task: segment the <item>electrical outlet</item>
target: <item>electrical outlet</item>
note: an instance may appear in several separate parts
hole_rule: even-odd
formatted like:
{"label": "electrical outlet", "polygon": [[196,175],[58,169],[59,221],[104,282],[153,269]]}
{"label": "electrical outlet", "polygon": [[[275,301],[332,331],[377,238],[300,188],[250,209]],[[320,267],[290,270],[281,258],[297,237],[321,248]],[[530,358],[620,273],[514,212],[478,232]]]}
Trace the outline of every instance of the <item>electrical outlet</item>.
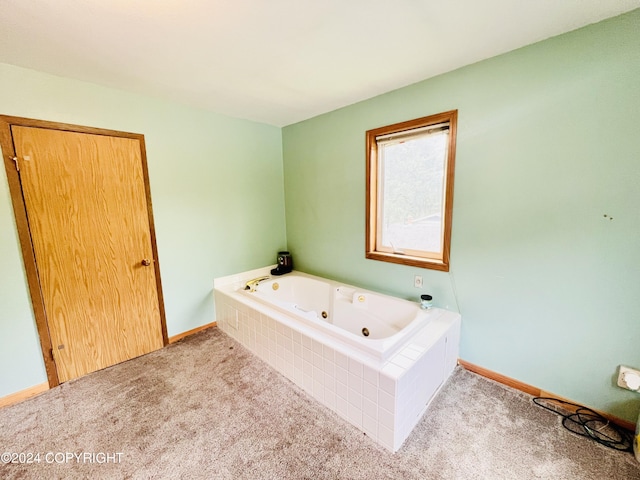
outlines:
{"label": "electrical outlet", "polygon": [[632,391],[640,391],[640,371],[626,366],[620,365],[619,368],[617,383],[618,386]]}
{"label": "electrical outlet", "polygon": [[423,281],[422,276],[418,275],[417,274],[414,278],[414,287],[417,288],[422,288],[423,284]]}

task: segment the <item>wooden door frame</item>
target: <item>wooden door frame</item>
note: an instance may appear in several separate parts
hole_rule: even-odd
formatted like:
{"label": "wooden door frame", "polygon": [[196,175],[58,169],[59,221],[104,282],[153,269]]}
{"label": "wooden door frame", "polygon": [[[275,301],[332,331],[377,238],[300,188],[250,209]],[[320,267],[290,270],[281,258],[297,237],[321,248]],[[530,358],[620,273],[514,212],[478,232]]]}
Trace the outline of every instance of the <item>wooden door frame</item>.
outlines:
{"label": "wooden door frame", "polygon": [[27,216],[27,211],[23,196],[18,170],[13,159],[16,155],[11,130],[12,126],[32,127],[71,132],[125,138],[138,140],[140,145],[143,176],[150,232],[150,239],[153,253],[155,274],[163,341],[165,347],[168,343],[168,338],[155,232],[149,182],[144,135],[40,120],[2,115],[0,115],[0,142],[14,213],[31,300],[50,389],[60,384],[52,351],[52,343],[47,321],[44,300],[40,286],[37,268]]}

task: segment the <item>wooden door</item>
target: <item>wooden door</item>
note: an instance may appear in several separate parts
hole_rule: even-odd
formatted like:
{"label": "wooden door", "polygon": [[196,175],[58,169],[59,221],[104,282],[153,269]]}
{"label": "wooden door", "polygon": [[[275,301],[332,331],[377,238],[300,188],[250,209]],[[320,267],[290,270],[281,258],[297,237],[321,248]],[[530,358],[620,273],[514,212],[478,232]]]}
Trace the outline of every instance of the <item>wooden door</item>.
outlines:
{"label": "wooden door", "polygon": [[37,276],[56,372],[60,383],[161,348],[166,342],[166,331],[153,234],[153,227],[143,159],[144,147],[140,139],[46,128],[11,125],[11,132]]}

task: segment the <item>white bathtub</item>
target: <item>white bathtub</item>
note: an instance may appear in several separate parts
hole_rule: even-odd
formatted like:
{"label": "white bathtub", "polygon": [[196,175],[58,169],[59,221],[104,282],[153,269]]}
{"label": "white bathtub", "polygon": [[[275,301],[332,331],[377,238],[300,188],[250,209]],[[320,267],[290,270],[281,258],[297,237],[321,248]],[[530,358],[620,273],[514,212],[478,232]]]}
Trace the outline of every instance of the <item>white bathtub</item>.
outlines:
{"label": "white bathtub", "polygon": [[220,329],[238,341],[317,400],[368,435],[376,442],[392,451],[399,449],[457,363],[460,326],[460,314],[436,308],[421,310],[419,304],[298,272],[273,277],[258,284],[254,291],[243,289],[248,280],[269,274],[271,267],[214,279],[216,321]]}
{"label": "white bathtub", "polygon": [[376,359],[384,361],[396,352],[416,330],[425,326],[431,319],[439,314],[438,309],[422,310],[416,302],[412,302],[335,282],[298,272],[293,272],[283,276],[275,276],[258,284],[254,291],[241,289],[240,292],[253,299],[271,306],[285,313],[293,315],[305,324],[324,332],[364,353],[372,355]]}

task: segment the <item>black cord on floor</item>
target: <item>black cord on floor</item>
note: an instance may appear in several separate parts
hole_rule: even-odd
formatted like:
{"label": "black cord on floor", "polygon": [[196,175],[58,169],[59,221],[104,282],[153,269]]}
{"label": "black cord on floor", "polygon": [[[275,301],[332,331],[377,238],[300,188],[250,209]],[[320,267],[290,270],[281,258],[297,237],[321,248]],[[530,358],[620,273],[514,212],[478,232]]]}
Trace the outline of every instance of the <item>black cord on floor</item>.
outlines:
{"label": "black cord on floor", "polygon": [[[562,423],[564,427],[576,434],[590,438],[603,445],[610,448],[622,451],[633,451],[633,435],[625,429],[614,424],[598,413],[590,409],[577,404],[554,398],[548,397],[535,397],[533,400],[537,405],[563,417]],[[567,406],[578,407],[573,414],[565,414],[553,408],[553,404],[561,408]],[[551,405],[544,405],[543,401]]]}

